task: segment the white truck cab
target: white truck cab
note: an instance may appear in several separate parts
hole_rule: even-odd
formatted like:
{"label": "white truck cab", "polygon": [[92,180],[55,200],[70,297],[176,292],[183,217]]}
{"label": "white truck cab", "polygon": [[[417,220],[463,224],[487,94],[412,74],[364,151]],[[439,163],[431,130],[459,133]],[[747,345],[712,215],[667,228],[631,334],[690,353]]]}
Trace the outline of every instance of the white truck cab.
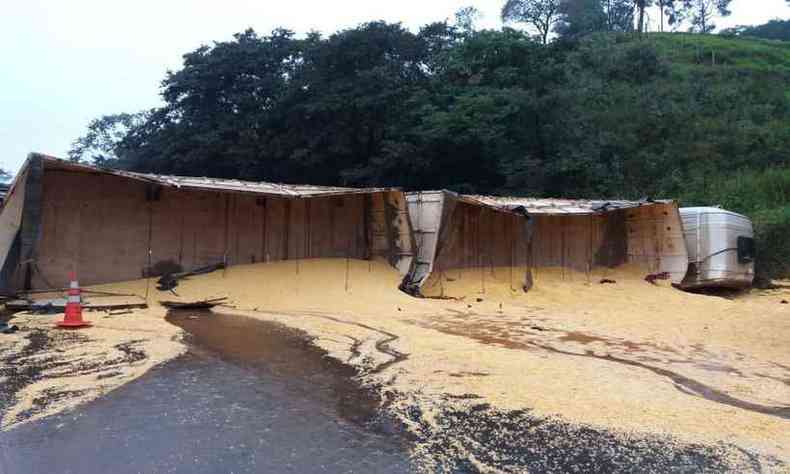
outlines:
{"label": "white truck cab", "polygon": [[688,271],[681,285],[682,289],[692,289],[712,287],[743,288],[751,286],[754,276],[755,249],[753,228],[751,220],[745,216],[716,207],[691,207],[680,209],[685,239],[689,257]]}

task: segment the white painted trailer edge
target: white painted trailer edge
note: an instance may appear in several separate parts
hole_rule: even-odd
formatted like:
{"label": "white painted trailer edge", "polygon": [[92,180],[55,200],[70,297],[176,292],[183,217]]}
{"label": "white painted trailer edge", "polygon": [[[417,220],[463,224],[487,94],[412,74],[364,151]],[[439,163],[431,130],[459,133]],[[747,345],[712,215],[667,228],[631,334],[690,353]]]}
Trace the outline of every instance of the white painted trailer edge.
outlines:
{"label": "white painted trailer edge", "polygon": [[434,263],[440,228],[445,205],[445,191],[423,191],[407,193],[406,198],[409,218],[416,246],[415,257],[412,263],[413,268],[409,277],[412,285],[418,288],[422,285],[433,270]]}

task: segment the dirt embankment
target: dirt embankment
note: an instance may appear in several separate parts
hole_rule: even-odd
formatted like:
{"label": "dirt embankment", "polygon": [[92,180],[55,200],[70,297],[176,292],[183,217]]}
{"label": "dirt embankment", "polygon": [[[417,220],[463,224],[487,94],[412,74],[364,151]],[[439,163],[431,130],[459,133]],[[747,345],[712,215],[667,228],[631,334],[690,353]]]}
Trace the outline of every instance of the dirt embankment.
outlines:
{"label": "dirt embankment", "polygon": [[[594,276],[539,268],[535,275],[535,286],[527,295],[496,279],[500,271],[478,276],[480,270],[460,272],[451,279],[469,297],[459,300],[414,299],[396,290],[400,276],[385,263],[338,259],[247,265],[182,280],[174,294],[150,289],[150,301],[228,297],[222,311],[278,322],[305,332],[327,355],[357,368],[363,383],[380,391],[385,409],[397,416],[416,441],[414,455],[424,457],[426,466],[453,468],[469,463],[479,469],[517,470],[526,467],[563,470],[558,452],[593,471],[619,470],[631,465],[654,471],[675,468],[723,470],[783,470],[790,459],[790,355],[786,342],[790,337],[790,306],[780,302],[790,298],[790,290],[759,292],[733,299],[688,294],[669,287],[667,283],[649,284],[637,268],[626,268]],[[113,291],[144,294],[146,281],[102,286]],[[602,278],[616,283],[599,284]]]}

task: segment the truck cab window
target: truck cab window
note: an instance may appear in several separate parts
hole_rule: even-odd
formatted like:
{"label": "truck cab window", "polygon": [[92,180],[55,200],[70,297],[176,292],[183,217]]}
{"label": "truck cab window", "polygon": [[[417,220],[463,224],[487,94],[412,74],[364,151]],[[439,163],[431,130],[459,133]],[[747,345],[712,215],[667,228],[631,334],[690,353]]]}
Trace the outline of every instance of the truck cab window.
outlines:
{"label": "truck cab window", "polygon": [[755,257],[755,243],[753,238],[745,237],[741,236],[737,238],[737,243],[738,263],[750,263],[754,261]]}

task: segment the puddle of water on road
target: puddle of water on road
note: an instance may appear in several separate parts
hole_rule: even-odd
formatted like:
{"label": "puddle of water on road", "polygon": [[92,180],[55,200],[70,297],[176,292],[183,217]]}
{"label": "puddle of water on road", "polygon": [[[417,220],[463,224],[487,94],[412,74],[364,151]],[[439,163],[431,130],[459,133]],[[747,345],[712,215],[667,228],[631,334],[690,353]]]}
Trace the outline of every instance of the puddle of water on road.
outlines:
{"label": "puddle of water on road", "polygon": [[377,393],[359,386],[354,369],[329,358],[302,333],[281,325],[240,316],[196,311],[171,312],[167,320],[187,331],[188,352],[89,404],[0,433],[0,472],[78,472],[91,473],[181,472],[198,473],[229,472],[291,472],[308,473],[349,471],[395,473],[409,472],[410,461],[406,441],[397,424],[379,415]]}
{"label": "puddle of water on road", "polygon": [[355,423],[386,431],[394,430],[390,423],[378,416],[379,397],[373,390],[364,388],[353,378],[358,374],[354,368],[327,356],[326,352],[312,344],[310,338],[305,334],[280,324],[237,315],[217,313],[209,311],[177,310],[169,312],[167,320],[183,329],[189,334],[188,341],[197,349],[207,350],[221,359],[254,371],[261,371],[285,378],[295,378],[309,381],[312,394],[329,403],[334,403],[340,416]]}
{"label": "puddle of water on road", "polygon": [[300,334],[275,326],[231,316],[206,315],[173,315],[173,321],[193,333],[187,354],[155,368],[138,379],[92,402],[0,434],[0,473],[34,472],[103,474],[107,472],[129,474],[144,472],[202,473],[227,472],[287,472],[294,473],[357,472],[410,473],[409,453],[401,437],[378,433],[365,420],[375,411],[364,403],[366,395],[355,390],[346,368],[325,366],[320,353],[307,346]]}

